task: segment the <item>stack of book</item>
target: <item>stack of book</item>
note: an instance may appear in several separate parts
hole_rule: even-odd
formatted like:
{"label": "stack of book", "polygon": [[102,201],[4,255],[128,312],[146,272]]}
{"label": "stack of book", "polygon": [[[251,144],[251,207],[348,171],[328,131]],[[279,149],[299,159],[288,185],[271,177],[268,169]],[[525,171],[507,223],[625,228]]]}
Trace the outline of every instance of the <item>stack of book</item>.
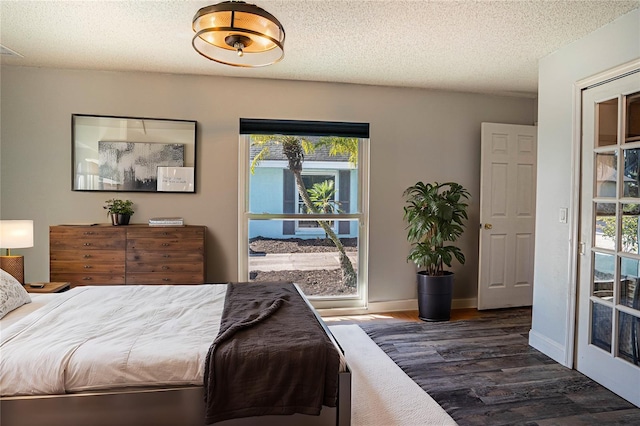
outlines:
{"label": "stack of book", "polygon": [[184,226],[184,222],[183,218],[179,217],[158,217],[154,218],[149,218],[149,226]]}

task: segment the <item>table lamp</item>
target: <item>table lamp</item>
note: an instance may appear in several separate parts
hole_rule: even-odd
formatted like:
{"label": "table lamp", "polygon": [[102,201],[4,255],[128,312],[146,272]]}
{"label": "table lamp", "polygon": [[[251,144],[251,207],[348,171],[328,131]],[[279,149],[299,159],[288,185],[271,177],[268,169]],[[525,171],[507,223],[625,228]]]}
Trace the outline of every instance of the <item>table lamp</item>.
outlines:
{"label": "table lamp", "polygon": [[33,247],[33,220],[0,220],[0,248],[7,249],[7,256],[0,256],[0,268],[14,277],[22,284],[24,284],[24,257],[21,255],[11,255],[11,249],[20,248],[26,248]]}

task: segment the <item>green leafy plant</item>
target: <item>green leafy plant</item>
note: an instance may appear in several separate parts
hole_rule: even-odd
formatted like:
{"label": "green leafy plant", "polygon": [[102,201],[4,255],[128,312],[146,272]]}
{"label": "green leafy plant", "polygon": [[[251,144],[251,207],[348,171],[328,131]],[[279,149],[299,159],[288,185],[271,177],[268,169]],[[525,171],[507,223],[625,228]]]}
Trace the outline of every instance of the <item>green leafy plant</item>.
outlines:
{"label": "green leafy plant", "polygon": [[334,199],[336,191],[334,187],[334,181],[330,180],[326,180],[315,184],[307,190],[310,199],[318,211],[322,213],[337,213],[341,212],[339,207],[340,203]]}
{"label": "green leafy plant", "polygon": [[454,242],[462,235],[468,215],[466,210],[469,205],[465,202],[470,196],[469,192],[459,184],[451,182],[443,183],[427,183],[419,182],[407,188],[403,194],[406,199],[406,204],[404,208],[404,219],[408,224],[407,240],[413,245],[406,261],[412,261],[420,268],[424,268],[429,276],[444,275],[444,265],[450,267],[454,257],[463,265],[466,259],[458,247],[451,245],[445,245],[446,242]]}
{"label": "green leafy plant", "polygon": [[107,216],[114,214],[128,215],[130,216],[134,214],[133,206],[133,202],[130,200],[110,199],[105,202],[105,206],[102,207],[107,210]]}

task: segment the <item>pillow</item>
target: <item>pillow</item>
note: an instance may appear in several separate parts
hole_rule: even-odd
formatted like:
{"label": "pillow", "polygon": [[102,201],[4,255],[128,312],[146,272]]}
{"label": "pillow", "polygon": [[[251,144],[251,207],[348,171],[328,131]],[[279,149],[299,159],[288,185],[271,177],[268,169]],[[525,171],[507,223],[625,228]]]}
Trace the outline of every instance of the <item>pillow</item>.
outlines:
{"label": "pillow", "polygon": [[28,293],[20,283],[11,275],[0,268],[0,318],[4,317],[6,314],[23,305],[31,302],[31,299]]}

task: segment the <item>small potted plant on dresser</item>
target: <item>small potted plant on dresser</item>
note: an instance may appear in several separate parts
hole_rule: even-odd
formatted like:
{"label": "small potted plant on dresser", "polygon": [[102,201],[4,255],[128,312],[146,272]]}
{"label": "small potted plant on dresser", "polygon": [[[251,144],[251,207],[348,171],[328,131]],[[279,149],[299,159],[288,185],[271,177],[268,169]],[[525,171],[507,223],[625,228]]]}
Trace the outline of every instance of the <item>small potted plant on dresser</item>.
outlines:
{"label": "small potted plant on dresser", "polygon": [[406,204],[404,208],[404,218],[407,223],[407,238],[412,247],[406,260],[414,262],[419,269],[425,268],[417,272],[419,318],[426,321],[448,321],[450,316],[453,287],[453,272],[443,270],[445,265],[450,267],[454,257],[463,265],[466,259],[460,249],[452,245],[445,245],[446,242],[454,242],[462,235],[467,217],[467,205],[465,201],[471,196],[466,189],[457,183],[427,183],[419,182],[405,190]]}
{"label": "small potted plant on dresser", "polygon": [[134,213],[133,207],[133,202],[130,200],[122,200],[114,198],[106,201],[106,205],[102,207],[108,211],[107,215],[111,218],[112,225],[128,225],[131,217]]}

